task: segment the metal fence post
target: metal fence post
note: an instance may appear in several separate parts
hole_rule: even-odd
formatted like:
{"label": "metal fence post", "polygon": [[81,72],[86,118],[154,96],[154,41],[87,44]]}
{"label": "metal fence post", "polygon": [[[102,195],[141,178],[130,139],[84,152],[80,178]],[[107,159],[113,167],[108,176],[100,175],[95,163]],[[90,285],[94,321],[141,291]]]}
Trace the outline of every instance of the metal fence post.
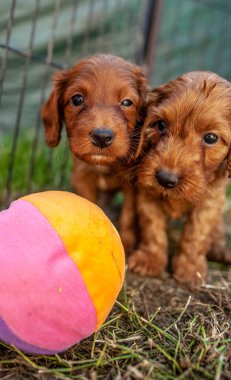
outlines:
{"label": "metal fence post", "polygon": [[144,64],[146,68],[146,75],[149,80],[151,78],[151,74],[153,70],[155,55],[155,49],[157,41],[159,27],[160,21],[161,11],[163,4],[163,0],[148,0],[148,1],[142,28],[143,32],[143,43],[141,49],[136,56],[136,62],[139,64]]}

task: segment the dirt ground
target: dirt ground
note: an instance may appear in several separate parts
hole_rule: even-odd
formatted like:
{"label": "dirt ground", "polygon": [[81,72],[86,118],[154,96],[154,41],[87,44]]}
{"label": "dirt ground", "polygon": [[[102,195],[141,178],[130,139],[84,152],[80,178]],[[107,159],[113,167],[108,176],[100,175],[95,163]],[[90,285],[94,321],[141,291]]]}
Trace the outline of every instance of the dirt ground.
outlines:
{"label": "dirt ground", "polygon": [[[14,347],[8,347],[4,343],[0,343],[0,379],[7,380],[52,380],[56,379],[103,380],[176,380],[204,380],[231,380],[231,268],[220,264],[210,262],[207,282],[193,290],[178,285],[173,279],[170,272],[164,274],[158,278],[143,278],[127,271],[124,286],[114,307],[102,328],[95,334],[62,354],[50,356],[34,355],[26,355]],[[170,227],[171,252],[175,251],[180,232],[180,224],[174,222]],[[231,248],[231,211],[226,212],[226,227],[227,243]]]}

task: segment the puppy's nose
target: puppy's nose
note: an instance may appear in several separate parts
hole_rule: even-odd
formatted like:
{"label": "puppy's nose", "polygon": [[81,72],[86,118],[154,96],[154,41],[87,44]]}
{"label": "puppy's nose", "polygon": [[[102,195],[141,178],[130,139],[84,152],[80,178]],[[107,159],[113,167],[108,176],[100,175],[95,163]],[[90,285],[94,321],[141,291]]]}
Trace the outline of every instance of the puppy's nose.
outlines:
{"label": "puppy's nose", "polygon": [[110,146],[112,143],[114,138],[114,134],[112,130],[108,129],[98,128],[92,131],[90,135],[91,135],[92,142],[94,145],[99,147],[102,148]]}
{"label": "puppy's nose", "polygon": [[157,182],[158,181],[160,185],[168,189],[173,188],[177,185],[178,181],[178,176],[174,173],[169,171],[161,170],[156,173]]}

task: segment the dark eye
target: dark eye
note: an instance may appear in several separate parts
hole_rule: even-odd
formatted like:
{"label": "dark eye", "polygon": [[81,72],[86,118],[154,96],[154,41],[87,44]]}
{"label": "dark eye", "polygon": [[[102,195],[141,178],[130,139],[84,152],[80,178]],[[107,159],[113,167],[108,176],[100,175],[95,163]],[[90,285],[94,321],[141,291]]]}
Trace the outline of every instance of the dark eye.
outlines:
{"label": "dark eye", "polygon": [[163,120],[158,120],[155,125],[156,125],[157,128],[160,133],[162,133],[166,132],[167,128],[167,125],[165,121]]}
{"label": "dark eye", "polygon": [[216,144],[218,140],[218,136],[216,134],[212,133],[210,133],[206,134],[203,138],[204,142],[209,145],[211,145]]}
{"label": "dark eye", "polygon": [[124,99],[121,103],[122,106],[128,107],[132,105],[134,103],[129,99]]}
{"label": "dark eye", "polygon": [[82,95],[78,94],[74,95],[71,99],[71,104],[74,106],[80,106],[84,101],[84,99]]}

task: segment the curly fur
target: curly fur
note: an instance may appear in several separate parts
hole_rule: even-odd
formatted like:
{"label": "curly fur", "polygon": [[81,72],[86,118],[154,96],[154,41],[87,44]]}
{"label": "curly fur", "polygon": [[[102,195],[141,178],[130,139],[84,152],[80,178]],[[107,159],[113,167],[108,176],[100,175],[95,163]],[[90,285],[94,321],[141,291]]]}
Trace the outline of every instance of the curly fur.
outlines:
{"label": "curly fur", "polygon": [[[207,268],[206,255],[214,259],[231,263],[231,258],[224,245],[223,220],[222,213],[224,205],[228,173],[231,167],[230,157],[231,131],[231,84],[224,79],[213,73],[207,72],[191,72],[153,90],[150,95],[145,126],[147,152],[138,167],[138,182],[137,209],[139,221],[141,240],[137,250],[129,257],[129,267],[136,272],[145,275],[158,275],[165,270],[168,261],[167,252],[168,241],[166,231],[167,218],[175,219],[185,217],[185,222],[179,245],[179,249],[172,262],[173,275],[180,282],[192,285],[202,282],[206,278]],[[172,173],[176,176],[178,181],[175,187],[166,188],[161,185],[157,178],[157,173],[163,170]],[[209,145],[204,140],[204,136],[209,133],[215,133],[218,139],[216,143]],[[162,132],[158,126],[162,119],[167,127]]]}
{"label": "curly fur", "polygon": [[[82,60],[70,69],[66,71],[57,72],[54,77],[53,89],[48,100],[42,109],[41,114],[44,123],[46,144],[51,147],[57,146],[61,137],[62,124],[65,124],[71,153],[73,158],[74,166],[72,177],[72,183],[76,193],[98,204],[100,191],[110,191],[123,190],[125,200],[120,221],[120,230],[126,250],[130,250],[135,238],[133,230],[134,206],[133,188],[124,179],[125,168],[131,164],[139,154],[142,141],[142,126],[146,101],[147,85],[142,68],[130,63],[119,57],[108,55],[97,55]],[[111,130],[115,136],[113,142],[110,146],[102,148],[93,144],[91,134],[96,128]],[[79,106],[74,106],[71,100],[76,93],[84,97],[84,102]],[[121,102],[125,99],[130,99],[133,103],[128,107],[122,106]]]}

